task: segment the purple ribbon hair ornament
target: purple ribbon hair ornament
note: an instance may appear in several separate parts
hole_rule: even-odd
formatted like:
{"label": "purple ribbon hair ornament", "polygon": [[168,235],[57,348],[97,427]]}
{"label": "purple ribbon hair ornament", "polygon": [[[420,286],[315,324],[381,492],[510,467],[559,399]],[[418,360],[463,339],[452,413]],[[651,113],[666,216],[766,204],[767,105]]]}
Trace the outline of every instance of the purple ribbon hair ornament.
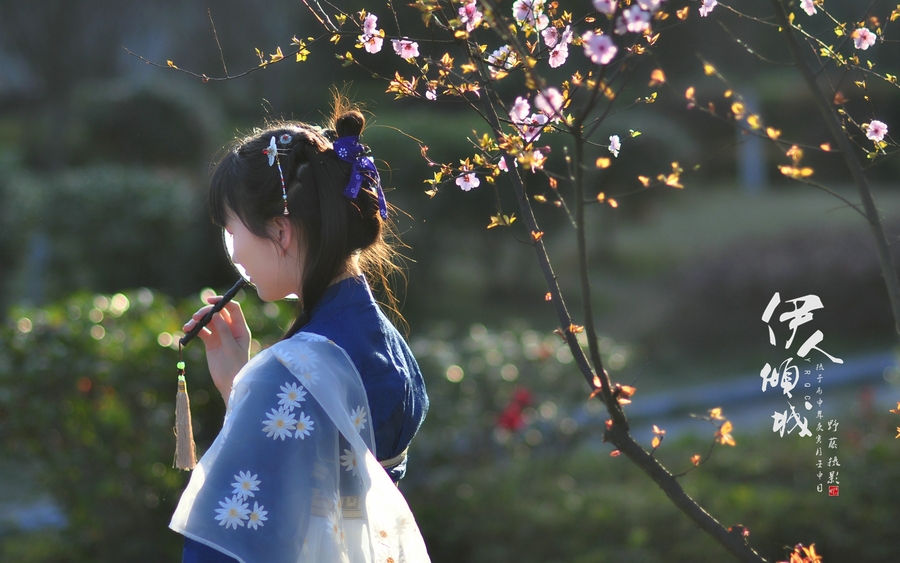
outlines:
{"label": "purple ribbon hair ornament", "polygon": [[368,155],[369,149],[359,141],[359,136],[345,136],[337,139],[332,143],[335,152],[341,160],[352,164],[350,179],[343,193],[348,199],[356,199],[360,191],[364,187],[368,189],[375,189],[378,199],[379,211],[382,219],[387,219],[388,214],[385,197],[380,181],[380,176],[372,158]]}

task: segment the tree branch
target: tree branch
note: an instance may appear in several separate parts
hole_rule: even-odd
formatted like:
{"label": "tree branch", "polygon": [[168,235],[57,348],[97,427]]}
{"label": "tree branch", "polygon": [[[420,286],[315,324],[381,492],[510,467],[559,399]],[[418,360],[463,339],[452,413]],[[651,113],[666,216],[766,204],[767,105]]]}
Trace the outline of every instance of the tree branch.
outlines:
{"label": "tree branch", "polygon": [[819,86],[810,66],[805,58],[788,17],[782,0],[771,0],[775,16],[796,65],[806,82],[815,104],[841,151],[859,193],[863,209],[874,240],[895,323],[895,330],[900,338],[900,282],[890,254],[889,245],[862,166],[855,152],[852,144],[837,115]]}

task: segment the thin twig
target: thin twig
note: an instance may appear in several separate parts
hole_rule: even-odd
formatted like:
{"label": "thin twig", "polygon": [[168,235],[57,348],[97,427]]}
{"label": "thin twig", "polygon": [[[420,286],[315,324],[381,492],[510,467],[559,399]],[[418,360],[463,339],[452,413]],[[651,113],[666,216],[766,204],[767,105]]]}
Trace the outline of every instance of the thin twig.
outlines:
{"label": "thin twig", "polygon": [[218,38],[216,29],[211,12],[211,8],[208,8],[207,11],[208,17],[211,24],[212,29],[215,41],[217,45],[220,54],[220,58],[223,65],[225,76],[227,79],[229,74],[227,68],[222,48]]}

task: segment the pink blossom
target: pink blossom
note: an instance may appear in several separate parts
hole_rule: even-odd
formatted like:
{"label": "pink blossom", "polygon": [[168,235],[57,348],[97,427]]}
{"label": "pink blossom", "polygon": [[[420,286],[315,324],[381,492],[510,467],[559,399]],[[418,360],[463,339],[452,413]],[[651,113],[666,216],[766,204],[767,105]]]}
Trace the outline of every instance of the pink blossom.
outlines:
{"label": "pink blossom", "polygon": [[601,34],[596,34],[592,31],[588,31],[582,37],[585,55],[591,59],[595,64],[606,65],[614,58],[617,52],[617,48],[612,40],[609,36]]}
{"label": "pink blossom", "polygon": [[801,0],[800,6],[805,12],[809,17],[817,13],[817,11],[813,0]]}
{"label": "pink blossom", "polygon": [[544,164],[546,161],[546,157],[540,150],[536,149],[531,153],[531,169],[532,173],[536,173],[537,170],[543,169]]}
{"label": "pink blossom", "polygon": [[563,95],[555,88],[549,88],[544,91],[537,94],[535,98],[535,106],[545,115],[554,121],[558,121],[562,119],[562,112],[565,101]]}
{"label": "pink blossom", "polygon": [[481,23],[483,15],[476,7],[476,0],[468,0],[458,11],[461,23],[465,24],[467,32],[472,32]]}
{"label": "pink blossom", "polygon": [[877,36],[865,27],[855,30],[852,34],[855,47],[861,50],[866,50],[875,44]]}
{"label": "pink blossom", "polygon": [[613,157],[618,157],[619,152],[621,149],[621,144],[620,139],[618,135],[613,135],[609,137],[610,144],[608,148],[610,152],[615,156]]}
{"label": "pink blossom", "polygon": [[382,49],[383,41],[382,32],[377,29],[377,16],[373,14],[368,14],[364,20],[363,25],[363,34],[359,36],[359,41],[364,47],[367,52],[372,54],[377,53]]}
{"label": "pink blossom", "polygon": [[551,26],[544,29],[541,33],[544,41],[548,48],[553,48],[557,43],[559,39],[560,35],[558,28]]}
{"label": "pink blossom", "polygon": [[661,8],[662,0],[637,0],[638,5],[644,10],[652,14],[656,12]]}
{"label": "pink blossom", "polygon": [[395,53],[404,59],[408,60],[419,56],[418,45],[416,42],[404,39],[400,40],[394,39],[392,42]]}
{"label": "pink blossom", "polygon": [[468,191],[479,186],[480,185],[480,181],[475,173],[469,171],[467,167],[463,166],[461,170],[463,174],[455,179],[455,183],[464,191]]}
{"label": "pink blossom", "polygon": [[431,84],[430,83],[427,87],[425,94],[426,99],[431,100],[436,100],[437,96],[436,86]]}
{"label": "pink blossom", "polygon": [[541,31],[549,25],[549,19],[543,12],[544,4],[544,0],[517,0],[513,5],[513,11],[515,19],[520,23],[524,23],[529,25]]}
{"label": "pink blossom", "polygon": [[878,143],[882,142],[883,139],[887,133],[888,129],[886,124],[877,120],[873,120],[869,123],[863,125],[863,129],[865,130],[867,138]]}
{"label": "pink blossom", "polygon": [[510,69],[516,66],[519,62],[518,56],[508,45],[504,45],[490,54],[487,59],[487,61],[490,66],[490,73],[493,78],[501,69]]}
{"label": "pink blossom", "polygon": [[566,62],[568,55],[568,43],[571,43],[573,34],[570,26],[567,26],[561,34],[557,27],[549,27],[542,32],[542,36],[548,48],[551,48],[549,62],[551,68],[557,68]]}
{"label": "pink blossom", "polygon": [[368,14],[364,20],[363,31],[363,35],[372,35],[379,34],[379,32],[376,28],[377,24],[377,16],[373,14]]}
{"label": "pink blossom", "polygon": [[542,113],[540,114],[534,114],[522,120],[518,125],[524,141],[527,143],[533,142],[539,139],[544,126],[548,121],[548,117]]}
{"label": "pink blossom", "polygon": [[650,29],[650,24],[651,14],[642,10],[636,3],[622,12],[622,15],[618,18],[615,33],[621,35],[627,32],[636,33],[642,33]]}
{"label": "pink blossom", "polygon": [[510,119],[515,123],[521,123],[526,119],[531,110],[530,105],[527,99],[520,96],[518,96],[509,111]]}
{"label": "pink blossom", "polygon": [[380,34],[375,34],[371,35],[363,35],[358,38],[368,53],[374,54],[381,51],[383,44],[383,39]]}
{"label": "pink blossom", "polygon": [[703,0],[702,4],[700,7],[700,13],[701,17],[707,17],[713,10],[717,4],[717,0]]}
{"label": "pink blossom", "polygon": [[593,4],[595,9],[599,12],[604,14],[609,15],[613,14],[616,10],[617,6],[617,0],[593,0]]}
{"label": "pink blossom", "polygon": [[563,65],[567,59],[568,55],[568,45],[565,43],[561,43],[553,48],[550,53],[549,62],[550,68],[557,68]]}
{"label": "pink blossom", "polygon": [[498,167],[501,171],[505,172],[509,172],[508,166],[506,162],[505,157],[501,157],[498,163]]}

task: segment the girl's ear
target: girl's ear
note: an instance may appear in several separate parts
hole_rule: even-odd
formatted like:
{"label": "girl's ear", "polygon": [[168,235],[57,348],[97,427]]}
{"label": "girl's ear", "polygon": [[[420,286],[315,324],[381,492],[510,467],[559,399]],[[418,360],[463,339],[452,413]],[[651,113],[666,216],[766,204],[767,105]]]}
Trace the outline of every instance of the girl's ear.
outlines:
{"label": "girl's ear", "polygon": [[277,216],[270,220],[270,228],[277,246],[284,255],[292,251],[296,241],[293,225],[289,219],[281,216]]}

